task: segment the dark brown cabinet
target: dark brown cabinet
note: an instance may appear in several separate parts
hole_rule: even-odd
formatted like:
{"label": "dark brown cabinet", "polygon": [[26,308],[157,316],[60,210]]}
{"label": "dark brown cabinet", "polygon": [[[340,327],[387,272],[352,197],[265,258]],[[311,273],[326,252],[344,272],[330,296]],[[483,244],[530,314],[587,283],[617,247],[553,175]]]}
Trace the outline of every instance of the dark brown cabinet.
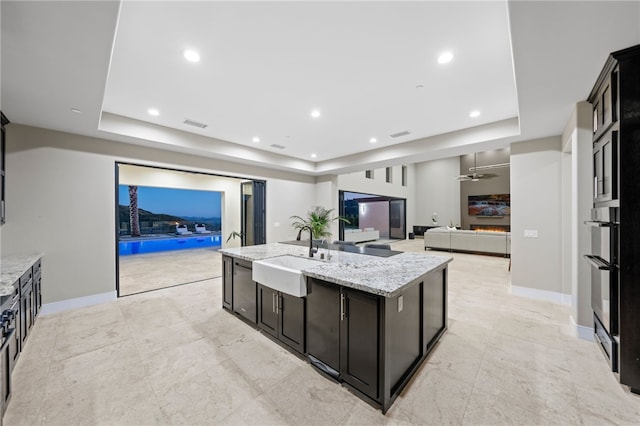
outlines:
{"label": "dark brown cabinet", "polygon": [[305,309],[305,299],[282,293],[257,283],[257,298],[258,316],[257,323],[259,328],[287,345],[299,353],[304,353],[305,335],[304,325]]}
{"label": "dark brown cabinet", "polygon": [[20,345],[21,351],[24,346],[32,328],[35,319],[33,305],[34,307],[33,284],[33,273],[31,267],[20,279]]}
{"label": "dark brown cabinet", "polygon": [[629,386],[632,392],[640,393],[640,270],[638,259],[640,251],[640,187],[637,180],[637,174],[640,167],[640,74],[640,45],[611,53],[605,64],[588,98],[593,107],[593,169],[594,201],[590,226],[592,234],[592,252],[585,256],[592,268],[591,286],[592,306],[594,313],[594,334],[613,370],[618,372],[620,382]]}
{"label": "dark brown cabinet", "polygon": [[340,369],[342,379],[356,389],[375,400],[379,400],[379,380],[380,340],[379,336],[380,300],[378,296],[350,289],[342,288],[341,312]]}
{"label": "dark brown cabinet", "polygon": [[328,375],[342,380],[374,400],[378,400],[379,330],[380,303],[377,296],[353,290],[312,278],[308,278],[307,301],[307,353],[312,364]]}

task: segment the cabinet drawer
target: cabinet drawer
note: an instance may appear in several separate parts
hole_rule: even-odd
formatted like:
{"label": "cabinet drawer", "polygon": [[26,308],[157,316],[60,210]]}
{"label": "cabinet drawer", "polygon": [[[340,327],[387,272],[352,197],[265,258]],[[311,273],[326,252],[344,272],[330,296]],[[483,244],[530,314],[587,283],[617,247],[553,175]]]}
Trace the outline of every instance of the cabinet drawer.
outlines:
{"label": "cabinet drawer", "polygon": [[21,276],[20,281],[20,288],[25,287],[31,284],[33,276],[32,270],[30,267],[28,271],[27,271]]}

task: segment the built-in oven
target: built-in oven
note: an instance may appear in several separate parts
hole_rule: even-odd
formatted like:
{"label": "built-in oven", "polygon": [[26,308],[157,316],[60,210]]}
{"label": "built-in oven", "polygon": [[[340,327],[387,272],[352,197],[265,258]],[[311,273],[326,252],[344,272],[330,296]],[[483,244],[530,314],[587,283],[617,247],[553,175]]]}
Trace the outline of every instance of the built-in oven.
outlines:
{"label": "built-in oven", "polygon": [[619,230],[618,209],[610,207],[592,209],[592,220],[586,222],[591,228],[591,252],[585,256],[591,266],[591,304],[594,314],[594,335],[610,363],[613,371],[617,371],[617,342],[615,337],[618,333],[619,272],[618,257],[618,234]]}

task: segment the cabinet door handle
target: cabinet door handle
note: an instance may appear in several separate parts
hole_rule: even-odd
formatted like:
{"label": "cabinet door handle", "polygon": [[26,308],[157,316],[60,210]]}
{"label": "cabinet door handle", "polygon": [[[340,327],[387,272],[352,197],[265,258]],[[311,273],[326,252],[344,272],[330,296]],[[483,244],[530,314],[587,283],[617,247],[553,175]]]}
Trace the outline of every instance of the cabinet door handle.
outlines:
{"label": "cabinet door handle", "polygon": [[341,294],[340,313],[340,320],[343,321],[345,317],[345,295],[343,294]]}
{"label": "cabinet door handle", "polygon": [[276,294],[274,293],[272,293],[272,312],[275,313],[276,313]]}
{"label": "cabinet door handle", "polygon": [[276,314],[279,314],[280,306],[280,298],[278,294],[275,294],[276,300]]}

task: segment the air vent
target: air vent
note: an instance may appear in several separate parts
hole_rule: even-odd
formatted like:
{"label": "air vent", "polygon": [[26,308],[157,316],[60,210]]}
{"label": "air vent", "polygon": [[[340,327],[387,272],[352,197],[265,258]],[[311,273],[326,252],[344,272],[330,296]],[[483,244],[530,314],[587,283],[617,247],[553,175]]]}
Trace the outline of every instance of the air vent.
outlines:
{"label": "air vent", "polygon": [[201,128],[203,128],[203,129],[207,127],[207,124],[205,124],[189,119],[185,119],[183,123],[189,125]]}
{"label": "air vent", "polygon": [[271,144],[270,147],[277,148],[277,149],[281,149],[281,150],[286,148],[285,146],[278,144]]}
{"label": "air vent", "polygon": [[395,138],[396,138],[409,135],[411,133],[408,131],[402,131],[390,135],[390,137]]}

